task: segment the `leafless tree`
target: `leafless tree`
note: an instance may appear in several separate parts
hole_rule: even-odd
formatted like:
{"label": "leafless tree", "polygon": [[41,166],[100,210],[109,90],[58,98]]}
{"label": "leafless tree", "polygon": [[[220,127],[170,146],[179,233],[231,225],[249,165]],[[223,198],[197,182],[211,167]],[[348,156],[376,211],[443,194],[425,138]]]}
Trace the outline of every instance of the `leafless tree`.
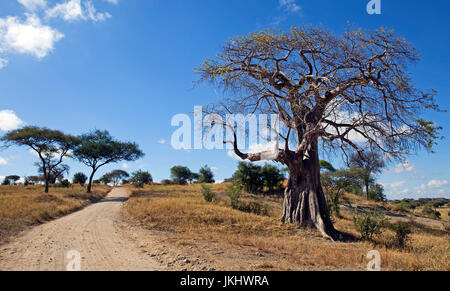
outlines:
{"label": "leafless tree", "polygon": [[[213,85],[222,87],[228,96],[208,108],[209,112],[226,113],[276,113],[288,129],[280,134],[280,139],[284,141],[273,160],[288,166],[290,174],[288,185],[285,192],[283,222],[315,226],[326,237],[337,241],[341,236],[335,229],[327,213],[327,205],[320,181],[319,148],[332,151],[341,150],[344,157],[355,151],[360,152],[376,150],[381,152],[389,159],[400,159],[422,147],[431,151],[439,136],[440,128],[432,122],[421,119],[421,114],[428,110],[440,111],[434,99],[436,94],[433,90],[423,91],[414,87],[408,73],[408,64],[418,61],[418,54],[412,46],[393,32],[384,29],[369,31],[349,29],[341,35],[336,35],[321,27],[306,26],[292,28],[289,32],[273,31],[268,30],[234,38],[227,42],[218,56],[205,61],[198,70],[201,82],[211,81]],[[244,160],[258,161],[267,157],[266,153],[243,153],[239,147],[235,133],[233,142],[235,153]]]}

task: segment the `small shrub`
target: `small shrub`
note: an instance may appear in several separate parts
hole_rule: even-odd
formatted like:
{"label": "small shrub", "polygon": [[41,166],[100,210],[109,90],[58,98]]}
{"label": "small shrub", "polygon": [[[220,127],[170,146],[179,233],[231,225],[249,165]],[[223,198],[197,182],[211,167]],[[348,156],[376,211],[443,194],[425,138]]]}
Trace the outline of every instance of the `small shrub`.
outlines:
{"label": "small shrub", "polygon": [[173,182],[172,181],[168,179],[165,179],[161,181],[161,185],[173,185]]}
{"label": "small shrub", "polygon": [[239,203],[242,189],[240,185],[237,183],[231,183],[227,188],[226,194],[230,199],[231,203],[231,207],[234,209],[238,209],[239,207]]}
{"label": "small shrub", "polygon": [[55,183],[54,187],[59,188],[69,188],[71,186],[71,182],[70,184],[69,180],[65,179],[63,180],[62,180],[56,184]]}
{"label": "small shrub", "polygon": [[393,231],[394,229],[395,235],[395,243],[398,247],[403,248],[405,248],[410,239],[410,237],[409,237],[412,232],[411,227],[408,223],[400,222],[395,225]]}
{"label": "small shrub", "polygon": [[355,227],[361,235],[361,239],[364,240],[373,241],[374,236],[381,236],[382,230],[386,223],[386,218],[384,214],[377,212],[373,212],[366,214],[356,214],[353,218]]}
{"label": "small shrub", "polygon": [[425,205],[422,211],[422,214],[430,218],[439,220],[440,218],[441,220],[441,213],[434,210],[432,205],[428,204],[426,205]]}
{"label": "small shrub", "polygon": [[215,197],[215,193],[211,190],[211,187],[207,186],[203,184],[201,185],[202,191],[203,196],[206,202],[211,202],[213,201]]}
{"label": "small shrub", "polygon": [[257,215],[268,216],[269,216],[269,209],[268,205],[263,203],[260,201],[239,201],[238,203],[237,210],[248,213],[252,213]]}

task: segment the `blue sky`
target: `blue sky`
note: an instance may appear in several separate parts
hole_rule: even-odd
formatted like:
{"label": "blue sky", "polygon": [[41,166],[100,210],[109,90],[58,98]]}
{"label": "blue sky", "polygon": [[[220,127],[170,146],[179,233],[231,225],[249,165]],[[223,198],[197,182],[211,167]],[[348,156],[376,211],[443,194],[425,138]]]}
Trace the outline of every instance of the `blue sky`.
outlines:
{"label": "blue sky", "polygon": [[[418,88],[434,88],[439,92],[438,102],[444,110],[450,108],[449,94],[450,40],[448,33],[450,26],[448,14],[450,3],[443,0],[433,1],[382,0],[382,15],[369,15],[366,11],[367,0],[316,1],[292,0],[192,0],[3,0],[0,4],[0,133],[24,124],[50,127],[74,134],[80,134],[92,129],[108,129],[117,139],[137,141],[146,153],[146,158],[133,163],[112,165],[101,172],[123,167],[130,172],[139,169],[149,170],[157,181],[168,177],[172,165],[186,165],[196,172],[204,163],[214,168],[217,181],[232,176],[238,162],[228,156],[226,151],[175,151],[169,142],[174,129],[169,122],[176,113],[192,113],[195,105],[207,104],[216,100],[214,89],[207,86],[194,87],[193,83],[197,78],[194,70],[205,58],[214,56],[226,39],[261,29],[276,27],[284,29],[305,23],[325,26],[336,33],[343,32],[349,20],[354,26],[366,28],[390,27],[408,39],[422,54],[422,61],[410,68]],[[388,198],[437,196],[450,198],[450,149],[448,139],[441,142],[434,155],[423,152],[409,158],[405,164],[394,164],[380,176],[380,181],[385,185]],[[23,176],[36,174],[35,157],[24,148],[11,148],[0,152],[0,176],[15,174]],[[435,113],[429,117],[444,127],[443,136],[450,136],[448,127],[449,113]],[[69,160],[72,175],[78,171],[88,172],[88,168]],[[331,162],[341,165],[337,158]]]}

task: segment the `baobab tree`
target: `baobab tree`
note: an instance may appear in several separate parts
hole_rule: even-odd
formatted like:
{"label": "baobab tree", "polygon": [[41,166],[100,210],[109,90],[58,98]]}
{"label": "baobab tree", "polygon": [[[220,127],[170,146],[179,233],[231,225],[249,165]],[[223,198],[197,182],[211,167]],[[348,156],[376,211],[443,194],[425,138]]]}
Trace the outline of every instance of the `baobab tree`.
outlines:
{"label": "baobab tree", "polygon": [[341,150],[344,157],[355,151],[360,152],[380,151],[389,159],[401,159],[421,148],[431,151],[439,137],[440,127],[420,117],[427,110],[439,111],[434,91],[424,91],[414,87],[408,72],[408,65],[419,60],[418,54],[412,46],[393,32],[384,29],[367,31],[350,29],[341,35],[336,35],[324,28],[311,26],[293,27],[289,32],[273,31],[268,30],[234,38],[227,42],[220,53],[212,59],[207,59],[197,70],[200,75],[200,82],[207,81],[225,90],[223,100],[209,106],[206,111],[222,116],[231,113],[239,114],[261,113],[278,115],[285,128],[279,135],[280,143],[275,149],[275,155],[270,155],[266,152],[245,153],[239,148],[235,131],[234,140],[224,140],[233,144],[234,151],[241,159],[256,162],[268,157],[287,166],[289,170],[289,180],[285,192],[283,222],[314,226],[326,237],[336,240],[341,236],[335,229],[328,214],[326,201],[320,179],[319,151],[334,151]]}

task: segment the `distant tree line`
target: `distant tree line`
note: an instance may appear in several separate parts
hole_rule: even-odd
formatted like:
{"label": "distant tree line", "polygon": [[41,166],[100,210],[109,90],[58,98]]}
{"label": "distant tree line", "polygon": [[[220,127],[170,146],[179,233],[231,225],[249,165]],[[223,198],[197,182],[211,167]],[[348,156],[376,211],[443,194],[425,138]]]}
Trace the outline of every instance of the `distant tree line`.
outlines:
{"label": "distant tree line", "polygon": [[[40,161],[36,164],[41,177],[28,177],[24,180],[26,184],[32,184],[43,183],[45,186],[45,192],[48,193],[50,185],[55,184],[58,179],[60,184],[67,185],[68,180],[63,180],[63,174],[68,172],[70,168],[63,162],[67,159],[71,158],[76,160],[91,168],[91,173],[88,177],[81,173],[77,173],[74,179],[78,183],[83,185],[87,182],[87,192],[90,193],[96,172],[102,167],[112,163],[116,163],[122,161],[134,161],[142,158],[144,154],[136,143],[132,142],[122,142],[117,140],[110,135],[108,131],[103,131],[97,130],[78,136],[69,135],[57,130],[34,126],[29,126],[19,129],[10,131],[0,139],[3,143],[5,147],[16,146],[22,146],[27,147],[36,153]],[[18,176],[10,176],[5,178],[3,184],[14,184],[21,178],[15,179]],[[114,183],[123,177],[113,176]]]}
{"label": "distant tree line", "polygon": [[161,181],[161,184],[169,185],[173,184],[178,185],[184,185],[196,183],[207,184],[215,183],[214,174],[211,168],[207,165],[200,168],[199,173],[192,172],[188,167],[184,166],[175,166],[170,169],[171,174],[170,179],[165,179]]}

